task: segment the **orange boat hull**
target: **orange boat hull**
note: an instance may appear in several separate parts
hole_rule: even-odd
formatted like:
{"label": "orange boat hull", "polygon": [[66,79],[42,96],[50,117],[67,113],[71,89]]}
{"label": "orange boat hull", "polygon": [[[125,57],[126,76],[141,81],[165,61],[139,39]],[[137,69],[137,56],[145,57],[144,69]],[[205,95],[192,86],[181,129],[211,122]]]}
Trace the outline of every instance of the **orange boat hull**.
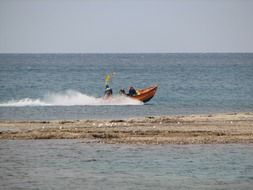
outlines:
{"label": "orange boat hull", "polygon": [[138,94],[139,95],[131,96],[130,97],[138,100],[143,102],[147,102],[152,99],[156,92],[158,87],[156,84],[155,86],[147,87],[149,88],[141,89],[137,90]]}

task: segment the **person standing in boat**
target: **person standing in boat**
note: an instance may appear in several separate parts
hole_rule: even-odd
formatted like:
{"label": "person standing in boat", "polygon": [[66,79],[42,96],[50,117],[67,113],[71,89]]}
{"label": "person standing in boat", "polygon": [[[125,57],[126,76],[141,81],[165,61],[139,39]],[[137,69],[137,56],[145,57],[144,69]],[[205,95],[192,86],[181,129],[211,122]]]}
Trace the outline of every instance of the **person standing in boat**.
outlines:
{"label": "person standing in boat", "polygon": [[129,93],[128,94],[129,96],[133,96],[137,95],[137,93],[135,89],[133,89],[135,88],[131,86],[129,89]]}
{"label": "person standing in boat", "polygon": [[108,97],[112,96],[113,92],[111,88],[110,88],[108,84],[105,86],[105,89],[104,96]]}

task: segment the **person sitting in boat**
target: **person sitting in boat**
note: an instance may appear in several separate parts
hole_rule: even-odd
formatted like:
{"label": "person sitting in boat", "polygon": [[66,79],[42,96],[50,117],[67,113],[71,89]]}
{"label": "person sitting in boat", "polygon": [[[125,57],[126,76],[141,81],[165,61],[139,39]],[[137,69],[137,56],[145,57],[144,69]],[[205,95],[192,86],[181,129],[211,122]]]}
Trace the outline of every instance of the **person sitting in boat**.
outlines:
{"label": "person sitting in boat", "polygon": [[119,94],[122,95],[126,95],[126,93],[124,89],[120,89]]}
{"label": "person sitting in boat", "polygon": [[129,89],[129,93],[128,94],[129,96],[133,96],[137,95],[137,93],[135,89],[131,86]]}
{"label": "person sitting in boat", "polygon": [[103,94],[107,97],[112,96],[113,92],[111,88],[110,88],[108,84],[107,84],[105,88],[105,93]]}

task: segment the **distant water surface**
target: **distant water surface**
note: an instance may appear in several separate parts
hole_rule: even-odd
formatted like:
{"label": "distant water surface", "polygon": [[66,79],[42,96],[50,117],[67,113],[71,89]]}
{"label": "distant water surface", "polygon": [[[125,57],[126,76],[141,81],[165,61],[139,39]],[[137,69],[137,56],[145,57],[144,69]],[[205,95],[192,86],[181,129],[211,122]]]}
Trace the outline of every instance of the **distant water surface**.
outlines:
{"label": "distant water surface", "polygon": [[236,144],[222,145],[132,145],[109,145],[93,143],[90,144],[84,143],[80,140],[37,140],[15,141],[1,141],[0,146],[0,185],[1,189],[57,189],[61,190],[70,189],[102,189],[106,190],[117,189],[125,190],[134,189],[179,189],[183,190],[194,189],[222,189],[247,190],[252,189],[253,183],[253,148],[251,144],[247,145]]}
{"label": "distant water surface", "polygon": [[[86,119],[123,118],[152,115],[185,114],[223,112],[253,111],[253,54],[240,53],[242,54],[0,54],[0,119],[19,119],[23,120],[30,119]],[[120,88],[127,88],[131,86],[142,88],[155,84],[160,85],[157,94],[150,102],[144,105],[138,102],[134,102],[130,99],[123,99],[117,98],[109,105],[100,101],[104,91],[104,78],[107,73],[114,73],[111,85],[116,95]]]}

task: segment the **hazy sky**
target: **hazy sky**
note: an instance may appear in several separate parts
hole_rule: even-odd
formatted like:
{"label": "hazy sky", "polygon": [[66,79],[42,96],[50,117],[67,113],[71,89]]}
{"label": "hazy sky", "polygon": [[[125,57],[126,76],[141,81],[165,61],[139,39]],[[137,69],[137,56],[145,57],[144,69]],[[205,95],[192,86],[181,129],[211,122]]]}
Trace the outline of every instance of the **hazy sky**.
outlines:
{"label": "hazy sky", "polygon": [[143,0],[63,0],[0,0],[0,53],[68,53],[78,52],[87,53],[108,53],[113,52],[118,53],[137,52],[135,53],[146,52],[253,52],[253,0]]}

